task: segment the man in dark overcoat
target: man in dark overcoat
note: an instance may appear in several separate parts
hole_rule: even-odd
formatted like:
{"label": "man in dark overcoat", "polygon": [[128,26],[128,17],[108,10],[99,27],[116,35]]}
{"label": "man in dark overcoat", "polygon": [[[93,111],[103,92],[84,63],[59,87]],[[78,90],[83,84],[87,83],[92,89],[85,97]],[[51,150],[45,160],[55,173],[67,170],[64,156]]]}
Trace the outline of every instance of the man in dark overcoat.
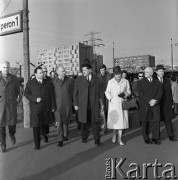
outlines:
{"label": "man in dark overcoat", "polygon": [[9,130],[9,134],[11,139],[11,143],[14,145],[16,142],[15,133],[16,133],[17,113],[17,98],[20,92],[19,82],[18,81],[17,77],[9,73],[9,71],[10,63],[6,61],[2,61],[4,62],[0,62],[0,72],[1,70],[0,79],[0,141],[1,145],[0,150],[2,152],[6,152],[6,126],[8,126]]}
{"label": "man in dark overcoat", "polygon": [[104,64],[99,68],[100,70],[100,74],[98,75],[100,79],[101,83],[101,86],[103,95],[103,99],[104,111],[105,117],[104,121],[105,119],[104,126],[105,126],[104,128],[104,132],[106,135],[107,131],[107,122],[108,106],[108,101],[105,95],[105,92],[107,87],[108,81],[112,78],[110,73],[106,71],[106,67]]}
{"label": "man in dark overcoat", "polygon": [[66,76],[66,73],[64,67],[58,67],[57,72],[58,75],[52,80],[53,84],[55,97],[56,109],[54,113],[56,122],[57,122],[57,130],[58,146],[61,147],[63,146],[63,141],[68,141],[68,125],[70,120],[72,116],[72,103],[74,84],[74,80],[71,78]]}
{"label": "man in dark overcoat", "polygon": [[157,65],[156,69],[157,79],[161,82],[163,90],[163,94],[160,102],[161,116],[161,121],[164,121],[165,123],[166,130],[170,141],[175,142],[173,141],[177,141],[176,137],[175,139],[173,124],[172,123],[172,114],[173,110],[172,109],[174,105],[173,104],[173,100],[171,87],[171,83],[170,79],[165,76],[164,75],[164,71],[165,69],[163,65]]}
{"label": "man in dark overcoat", "polygon": [[[54,104],[54,93],[53,91],[51,82],[47,81],[44,79],[43,78],[43,72],[41,67],[37,67],[34,71],[35,74],[35,78],[34,78],[28,82],[26,86],[24,95],[30,102],[30,125],[33,129],[33,133],[35,144],[35,150],[39,150],[40,148],[40,132],[43,125],[47,125],[53,123],[49,121],[53,120],[52,119],[52,110],[53,112],[55,107]],[[44,133],[43,136],[46,136]]]}
{"label": "man in dark overcoat", "polygon": [[[48,141],[49,128],[49,124],[43,124],[42,128],[41,126],[41,131],[42,137],[45,143],[49,142]],[[44,66],[42,67],[43,73],[43,78],[45,81],[49,81],[49,83],[53,83],[51,81],[52,79],[48,76],[47,75],[48,72],[46,67]],[[55,118],[53,117],[52,117],[53,119]]]}
{"label": "man in dark overcoat", "polygon": [[88,133],[89,124],[91,124],[92,130],[94,136],[95,142],[96,145],[101,146],[102,144],[100,141],[100,133],[99,122],[100,104],[101,103],[103,98],[101,88],[101,83],[99,77],[95,75],[91,72],[91,65],[87,63],[82,66],[83,75],[77,78],[75,82],[75,84],[73,100],[75,110],[78,110],[78,116],[80,123],[81,121],[82,141],[83,143],[87,143]]}
{"label": "man in dark overcoat", "polygon": [[[159,126],[160,120],[160,102],[162,94],[162,88],[161,84],[157,79],[153,78],[153,70],[151,67],[147,67],[145,70],[145,78],[139,81],[138,84],[139,104],[140,105],[139,114],[140,120],[142,123],[143,138],[144,138],[146,144],[152,143],[153,140],[153,142],[158,145],[161,144],[159,138],[159,132],[160,124]],[[152,141],[151,141],[149,137],[149,126],[151,127],[152,133]]]}

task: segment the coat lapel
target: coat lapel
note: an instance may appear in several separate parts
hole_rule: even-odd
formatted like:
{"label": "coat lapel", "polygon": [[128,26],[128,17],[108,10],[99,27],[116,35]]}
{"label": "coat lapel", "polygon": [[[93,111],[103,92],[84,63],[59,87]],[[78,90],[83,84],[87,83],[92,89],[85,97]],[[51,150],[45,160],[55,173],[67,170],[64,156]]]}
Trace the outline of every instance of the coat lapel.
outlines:
{"label": "coat lapel", "polygon": [[92,74],[91,84],[91,88],[93,86],[96,80],[96,77]]}
{"label": "coat lapel", "polygon": [[45,80],[43,78],[42,83],[41,85],[35,77],[34,80],[35,84],[37,84],[37,86],[41,88],[44,84],[45,82],[44,83]]}
{"label": "coat lapel", "polygon": [[65,75],[64,78],[61,84],[61,86],[64,84],[67,79],[67,77]]}
{"label": "coat lapel", "polygon": [[13,80],[12,79],[12,78],[10,74],[9,74],[7,78],[8,80],[7,84],[8,83]]}
{"label": "coat lapel", "polygon": [[82,78],[85,86],[88,87],[88,83],[86,77],[84,75]]}
{"label": "coat lapel", "polygon": [[12,78],[10,74],[9,74],[6,79],[7,80],[4,79],[2,75],[1,76],[2,80],[3,78],[4,86],[6,87],[8,83],[12,81]]}

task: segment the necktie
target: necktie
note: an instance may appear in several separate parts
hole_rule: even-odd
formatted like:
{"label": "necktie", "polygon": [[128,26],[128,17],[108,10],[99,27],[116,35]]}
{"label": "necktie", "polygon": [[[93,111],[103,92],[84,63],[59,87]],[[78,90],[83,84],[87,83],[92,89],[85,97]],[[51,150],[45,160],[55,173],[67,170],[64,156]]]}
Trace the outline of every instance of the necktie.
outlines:
{"label": "necktie", "polygon": [[39,80],[38,82],[41,84],[43,83]]}
{"label": "necktie", "polygon": [[162,84],[163,82],[163,78],[161,76],[160,81]]}
{"label": "necktie", "polygon": [[86,77],[87,82],[89,82],[89,76]]}

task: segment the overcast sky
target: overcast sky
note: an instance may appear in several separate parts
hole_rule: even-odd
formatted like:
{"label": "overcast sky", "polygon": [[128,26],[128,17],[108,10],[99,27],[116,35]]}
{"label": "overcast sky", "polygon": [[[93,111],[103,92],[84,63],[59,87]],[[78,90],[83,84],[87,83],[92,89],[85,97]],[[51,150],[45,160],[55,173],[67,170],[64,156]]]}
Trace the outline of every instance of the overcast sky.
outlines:
{"label": "overcast sky", "polygon": [[[149,54],[156,57],[156,64],[162,62],[162,61],[167,64],[171,64],[171,37],[173,40],[173,44],[178,43],[178,27],[177,23],[178,19],[178,12],[175,11],[178,9],[178,2],[175,0],[29,0],[30,35],[30,58],[33,63],[36,64],[37,56],[37,51],[45,48],[71,44],[84,41],[90,39],[90,36],[83,36],[93,31],[101,33],[95,35],[96,38],[101,38],[102,42],[98,41],[98,43],[104,43],[105,47],[95,47],[96,53],[104,55],[104,62],[108,67],[112,67],[112,45],[115,41],[115,57],[122,57],[136,55],[144,55]],[[23,60],[23,33],[11,35],[0,37],[0,60],[7,60],[11,61],[13,66],[17,65],[15,62]],[[22,10],[22,0],[12,0],[11,2],[3,14],[5,15]],[[0,0],[0,14],[1,14],[9,1],[10,0]],[[174,46],[174,64],[178,64],[178,46]]]}

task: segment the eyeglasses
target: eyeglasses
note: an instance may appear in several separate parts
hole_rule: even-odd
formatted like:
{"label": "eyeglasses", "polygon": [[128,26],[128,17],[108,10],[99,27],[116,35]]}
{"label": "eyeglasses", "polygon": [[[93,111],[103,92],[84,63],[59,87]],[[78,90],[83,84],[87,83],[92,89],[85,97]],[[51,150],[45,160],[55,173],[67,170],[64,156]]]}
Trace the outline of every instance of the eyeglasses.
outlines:
{"label": "eyeglasses", "polygon": [[137,76],[140,77],[144,77],[142,76]]}

